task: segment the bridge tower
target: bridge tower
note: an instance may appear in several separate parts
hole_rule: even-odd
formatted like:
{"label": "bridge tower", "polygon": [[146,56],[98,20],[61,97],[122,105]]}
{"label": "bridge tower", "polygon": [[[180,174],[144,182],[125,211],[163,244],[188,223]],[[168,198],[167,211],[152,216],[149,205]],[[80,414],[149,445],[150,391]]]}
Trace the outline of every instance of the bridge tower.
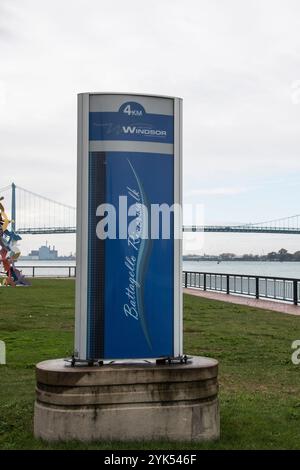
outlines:
{"label": "bridge tower", "polygon": [[12,221],[11,225],[12,231],[15,231],[16,229],[16,187],[15,183],[12,183],[11,188],[12,188],[11,207]]}

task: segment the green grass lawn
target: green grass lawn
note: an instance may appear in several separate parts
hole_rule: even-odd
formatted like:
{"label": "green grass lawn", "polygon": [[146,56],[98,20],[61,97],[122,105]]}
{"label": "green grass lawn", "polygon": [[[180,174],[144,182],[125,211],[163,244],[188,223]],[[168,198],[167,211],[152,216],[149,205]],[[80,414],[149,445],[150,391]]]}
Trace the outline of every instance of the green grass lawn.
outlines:
{"label": "green grass lawn", "polygon": [[31,288],[0,288],[0,339],[5,341],[7,346],[7,366],[0,366],[0,449],[139,449],[300,449],[300,367],[291,363],[291,342],[300,338],[300,317],[262,310],[185,295],[184,300],[185,353],[192,355],[204,355],[217,358],[220,362],[219,380],[220,384],[221,424],[221,438],[219,442],[200,444],[177,444],[165,442],[153,443],[96,443],[88,445],[74,442],[49,445],[33,438],[32,431],[35,380],[34,367],[36,363],[46,359],[64,357],[71,354],[73,347],[74,309],[74,280],[34,280]]}

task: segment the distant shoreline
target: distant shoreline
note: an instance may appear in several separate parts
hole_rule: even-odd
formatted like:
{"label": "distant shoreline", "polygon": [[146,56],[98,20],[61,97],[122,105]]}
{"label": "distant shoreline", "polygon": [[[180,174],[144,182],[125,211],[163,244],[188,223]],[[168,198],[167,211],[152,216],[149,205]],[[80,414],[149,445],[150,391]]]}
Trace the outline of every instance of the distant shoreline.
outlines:
{"label": "distant shoreline", "polygon": [[55,259],[36,259],[26,256],[22,256],[17,260],[22,261],[45,261],[49,262],[54,261],[52,262],[61,261],[76,261],[76,257],[59,257]]}
{"label": "distant shoreline", "polygon": [[247,259],[239,258],[229,259],[225,259],[221,260],[217,258],[213,259],[202,258],[200,259],[192,259],[183,257],[183,261],[190,262],[199,262],[203,261],[208,262],[220,262],[218,263],[227,262],[263,262],[270,263],[270,262],[274,263],[291,262],[291,263],[300,262],[300,260],[279,260],[259,259]]}

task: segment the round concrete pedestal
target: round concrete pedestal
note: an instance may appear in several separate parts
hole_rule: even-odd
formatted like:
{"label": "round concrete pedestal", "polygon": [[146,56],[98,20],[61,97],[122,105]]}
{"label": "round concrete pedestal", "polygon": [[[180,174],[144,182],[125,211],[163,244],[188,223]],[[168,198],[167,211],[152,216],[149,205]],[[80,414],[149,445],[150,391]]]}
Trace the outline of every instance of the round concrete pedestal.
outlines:
{"label": "round concrete pedestal", "polygon": [[105,440],[109,441],[150,440],[196,441],[218,439],[219,433],[218,382],[217,384],[218,362],[212,358],[196,357],[186,364],[156,365],[155,362],[117,363],[96,367],[70,367],[61,359],[42,362],[36,366],[37,384],[37,395],[34,414],[34,435],[48,441],[63,440],[73,440],[90,441]]}

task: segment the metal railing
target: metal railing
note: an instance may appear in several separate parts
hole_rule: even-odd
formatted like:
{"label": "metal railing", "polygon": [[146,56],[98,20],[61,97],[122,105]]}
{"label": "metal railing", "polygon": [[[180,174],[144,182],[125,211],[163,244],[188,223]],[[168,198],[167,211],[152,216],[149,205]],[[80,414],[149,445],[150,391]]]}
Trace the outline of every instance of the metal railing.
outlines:
{"label": "metal railing", "polygon": [[263,298],[281,301],[291,302],[297,305],[300,303],[300,279],[276,277],[247,275],[220,273],[210,273],[183,271],[183,286],[186,288],[192,288],[201,289],[205,291],[217,291],[228,294],[235,294],[255,297],[256,299]]}
{"label": "metal railing", "polygon": [[[193,288],[210,291],[216,291],[228,294],[232,294],[243,295],[258,298],[263,298],[281,301],[291,302],[295,305],[300,304],[300,279],[277,277],[219,273],[211,273],[183,271],[182,275],[183,277],[182,281],[185,288]],[[76,266],[25,266],[17,265],[27,277],[56,277],[71,278],[76,277]]]}
{"label": "metal railing", "polygon": [[[76,266],[64,266],[60,265],[56,266],[39,266],[17,265],[17,268],[21,270],[24,275],[28,277],[48,277],[52,278],[57,277],[69,278],[76,277]],[[60,272],[60,274],[57,273]]]}

